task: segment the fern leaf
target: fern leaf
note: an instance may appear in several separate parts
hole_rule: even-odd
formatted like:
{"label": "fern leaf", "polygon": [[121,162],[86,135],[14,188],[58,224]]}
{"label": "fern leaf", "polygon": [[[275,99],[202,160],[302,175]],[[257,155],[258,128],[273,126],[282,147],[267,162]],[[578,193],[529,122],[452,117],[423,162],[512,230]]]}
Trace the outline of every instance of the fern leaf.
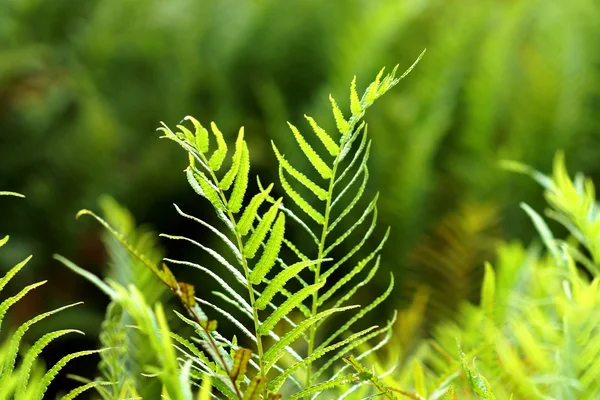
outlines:
{"label": "fern leaf", "polygon": [[270,208],[264,215],[262,219],[246,243],[244,247],[243,253],[247,258],[252,259],[256,254],[256,253],[271,227],[277,215],[279,206],[282,199],[278,199]]}
{"label": "fern leaf", "polygon": [[[364,193],[366,187],[366,183],[369,177],[368,169],[365,169],[364,173],[364,177],[363,181],[361,185],[358,189],[352,201],[348,204],[331,224],[327,232],[329,233],[335,229],[341,222],[354,208],[361,198]],[[378,199],[379,193],[377,192],[374,198],[369,205],[368,209],[374,207]]]}
{"label": "fern leaf", "polygon": [[308,388],[289,397],[288,396],[288,400],[297,400],[310,395],[316,393],[335,388],[344,385],[344,384],[356,381],[356,376],[353,374],[349,374],[347,375],[338,377],[334,379],[326,381],[322,383],[308,387]]}
{"label": "fern leaf", "polygon": [[265,377],[255,376],[252,380],[249,386],[246,390],[244,394],[243,400],[260,400],[263,392],[266,386],[267,380]]}
{"label": "fern leaf", "polygon": [[315,260],[313,261],[299,262],[291,265],[279,273],[268,285],[264,290],[261,296],[255,301],[254,307],[260,310],[264,310],[273,297],[278,294],[286,283],[305,268],[325,260]]}
{"label": "fern leaf", "polygon": [[282,168],[318,197],[321,200],[326,200],[328,196],[327,191],[320,187],[320,186],[313,182],[305,175],[294,168],[280,153],[272,141],[272,146],[276,156]]}
{"label": "fern leaf", "polygon": [[289,209],[283,205],[280,208],[283,212],[289,216],[303,228],[309,235],[313,241],[318,245],[319,241],[317,237],[307,224],[294,213]]}
{"label": "fern leaf", "polygon": [[342,112],[338,106],[335,100],[332,95],[328,96],[332,106],[333,113],[337,128],[342,135],[345,135],[349,131],[351,127],[349,123],[345,119]]}
{"label": "fern leaf", "polygon": [[213,171],[218,171],[220,168],[226,156],[227,152],[227,145],[224,139],[223,135],[214,122],[211,122],[211,130],[215,136],[217,141],[217,150],[213,154],[209,160],[208,164]]}
{"label": "fern leaf", "polygon": [[485,271],[484,278],[481,291],[481,305],[484,310],[486,315],[490,321],[494,321],[495,299],[495,273],[492,267],[489,263],[485,263]]}
{"label": "fern leaf", "polygon": [[191,121],[195,129],[195,144],[199,151],[203,153],[208,152],[209,148],[209,135],[207,130],[202,126],[198,120],[191,116],[187,116],[183,119]]}
{"label": "fern leaf", "polygon": [[[369,304],[359,310],[360,311],[347,321],[337,330],[319,345],[318,349],[327,345],[340,335],[345,332],[356,322],[369,312],[375,308],[391,295],[394,285],[394,281],[393,274],[390,274],[391,278],[390,283],[386,291],[375,299]],[[336,302],[336,307],[342,304],[348,299],[341,299],[341,301]],[[379,260],[377,260],[376,267],[379,263]]]}
{"label": "fern leaf", "polygon": [[257,341],[256,337],[240,322],[232,315],[228,312],[213,304],[198,297],[197,301],[213,309],[222,315],[231,322],[245,335],[252,341],[255,342]]}
{"label": "fern leaf", "polygon": [[242,126],[239,132],[237,140],[236,139],[235,150],[232,161],[232,164],[229,170],[219,184],[219,187],[223,190],[228,190],[233,183],[238,173],[240,167],[240,163],[242,159],[242,155],[244,151],[245,144],[244,139],[244,131]]}
{"label": "fern leaf", "polygon": [[52,257],[57,260],[63,264],[77,274],[85,278],[92,283],[111,298],[113,298],[115,293],[113,289],[99,278],[95,275],[84,269],[76,265],[67,259],[57,254]]}
{"label": "fern leaf", "polygon": [[[354,153],[354,155],[352,159],[344,169],[334,181],[334,186],[339,185],[343,178],[352,170],[354,166],[361,156],[364,158],[363,152],[368,142],[367,137],[367,131],[362,129],[361,140],[358,149]],[[346,143],[345,147],[348,145]]]}
{"label": "fern leaf", "polygon": [[274,379],[269,383],[268,388],[273,391],[277,391],[284,383],[288,376],[303,368],[322,357],[329,352],[348,344],[378,328],[376,325],[371,327],[349,336],[349,337],[330,346],[317,349],[305,359],[287,368],[284,373],[281,374]]}
{"label": "fern leaf", "polygon": [[200,171],[193,171],[190,167],[186,171],[189,184],[196,192],[198,194],[204,197],[217,209],[223,210],[225,208],[223,204],[219,195],[218,191],[204,174]]}
{"label": "fern leaf", "polygon": [[19,193],[8,191],[0,191],[0,196],[12,196],[16,197],[25,198],[25,196]]}
{"label": "fern leaf", "polygon": [[184,213],[175,203],[174,206],[179,215],[192,220],[208,228],[220,238],[227,246],[232,252],[239,261],[242,258],[238,248],[229,238],[216,228],[200,219],[188,214]]}
{"label": "fern leaf", "polygon": [[315,133],[330,154],[335,157],[339,154],[339,146],[335,142],[315,121],[312,117],[305,115],[304,116],[308,121],[312,128]]}
{"label": "fern leaf", "polygon": [[244,141],[243,147],[239,170],[236,176],[234,187],[229,201],[229,208],[232,213],[236,213],[240,211],[243,202],[244,196],[248,186],[248,178],[250,167],[249,152],[246,144]]}
{"label": "fern leaf", "polygon": [[285,231],[285,215],[281,212],[277,218],[264,249],[260,259],[252,271],[249,278],[252,283],[256,285],[262,281],[274,265],[279,254]]}
{"label": "fern leaf", "polygon": [[63,395],[62,400],[71,400],[75,398],[84,392],[88,390],[98,388],[102,386],[107,386],[113,384],[110,382],[93,381],[95,382],[90,382],[86,384],[72,390],[64,396]]}
{"label": "fern leaf", "polygon": [[24,288],[16,295],[8,298],[1,303],[0,304],[0,326],[9,308],[25,296],[29,292],[34,289],[46,283],[48,281],[43,281],[33,284],[29,285]]}
{"label": "fern leaf", "polygon": [[176,260],[168,258],[165,258],[165,261],[171,262],[177,264],[190,266],[201,270],[209,275],[230,295],[238,302],[242,305],[242,310],[246,312],[251,313],[252,309],[248,303],[218,275],[214,272],[209,269],[197,264],[185,261]]}
{"label": "fern leaf", "polygon": [[268,363],[268,368],[274,365],[284,353],[284,349],[296,340],[309,328],[324,318],[334,313],[350,310],[359,307],[357,306],[346,306],[348,307],[335,308],[331,308],[323,311],[301,322],[292,330],[288,332],[267,351],[263,356],[264,361]]}
{"label": "fern leaf", "polygon": [[522,203],[521,207],[530,217],[548,249],[552,255],[555,261],[560,265],[564,265],[564,260],[557,245],[553,235],[543,218],[534,210],[526,204]]}
{"label": "fern leaf", "polygon": [[89,355],[101,353],[106,350],[88,350],[74,353],[65,356],[61,359],[49,370],[45,373],[39,385],[36,389],[36,398],[41,400],[49,385],[56,376],[61,369],[70,361],[76,358]]}
{"label": "fern leaf", "polygon": [[356,90],[356,77],[355,75],[351,83],[350,96],[350,102],[351,110],[352,114],[357,115],[361,113],[362,112],[362,108],[360,100],[358,94]]}
{"label": "fern leaf", "polygon": [[71,307],[81,304],[81,302],[57,308],[51,311],[40,314],[34,317],[21,325],[12,336],[6,353],[5,354],[5,361],[2,370],[3,374],[0,380],[0,382],[9,377],[14,369],[19,347],[20,341],[31,326],[45,318]]}
{"label": "fern leaf", "polygon": [[359,261],[355,267],[347,274],[342,278],[335,283],[331,288],[320,297],[319,301],[319,305],[321,305],[328,299],[340,288],[349,281],[357,274],[364,269],[364,268],[375,256],[382,248],[385,243],[388,239],[390,230],[388,228],[383,238],[380,242],[378,246],[366,257]]}
{"label": "fern leaf", "polygon": [[257,216],[258,210],[267,198],[269,194],[273,187],[273,184],[270,184],[266,189],[252,198],[247,206],[238,222],[237,227],[238,232],[243,236],[247,235],[251,228],[253,223]]}
{"label": "fern leaf", "polygon": [[27,352],[24,357],[20,367],[20,375],[16,393],[14,397],[18,398],[24,395],[30,376],[33,365],[44,348],[52,341],[69,333],[78,333],[83,335],[84,333],[78,330],[72,329],[66,329],[48,333],[43,336],[35,342],[35,343]]}
{"label": "fern leaf", "polygon": [[319,290],[325,283],[325,281],[320,282],[304,288],[295,293],[293,296],[289,298],[262,323],[257,332],[262,335],[266,334],[286,315],[294,308],[309,296]]}
{"label": "fern leaf", "polygon": [[[4,288],[9,281],[32,259],[32,256],[28,256],[28,257],[9,270],[6,274],[1,280],[0,278],[0,292]],[[7,235],[4,239],[4,243],[5,243],[9,240]]]}
{"label": "fern leaf", "polygon": [[375,80],[368,88],[365,93],[365,99],[367,103],[371,103],[375,101],[377,97],[377,94],[381,79],[383,75],[385,68],[384,66],[377,75]]}
{"label": "fern leaf", "polygon": [[455,400],[455,393],[454,386],[452,385],[450,385],[447,391],[444,396],[443,400]]}
{"label": "fern leaf", "polygon": [[232,265],[221,255],[217,252],[210,248],[203,245],[192,239],[186,237],[180,236],[176,236],[164,234],[160,234],[161,237],[163,237],[174,240],[183,240],[193,244],[198,247],[205,251],[209,254],[217,261],[231,272],[238,282],[245,286],[247,285],[246,279],[241,272]]}
{"label": "fern leaf", "polygon": [[361,196],[364,189],[365,183],[368,179],[368,172],[367,163],[370,151],[370,141],[369,145],[364,155],[362,160],[353,176],[350,180],[335,198],[331,204],[331,208],[333,208],[353,186],[353,184],[357,181],[361,174],[364,174],[363,181],[361,185],[359,191],[361,192]]}
{"label": "fern leaf", "polygon": [[284,190],[289,197],[308,215],[319,224],[322,225],[324,222],[324,218],[322,214],[317,211],[305,200],[295,191],[294,191],[285,178],[283,172],[283,168],[280,164],[279,171],[279,175],[281,184]]}
{"label": "fern leaf", "polygon": [[245,376],[248,363],[252,354],[252,352],[248,349],[241,348],[235,351],[233,367],[231,371],[231,377],[236,381],[240,380]]}
{"label": "fern leaf", "polygon": [[364,343],[377,336],[385,332],[388,332],[392,327],[396,319],[392,319],[383,327],[370,331],[366,334],[347,343],[346,346],[339,351],[334,355],[329,357],[325,363],[320,367],[314,375],[314,379],[316,379],[323,374],[338,360],[343,357],[351,351],[359,347]]}
{"label": "fern leaf", "polygon": [[295,126],[288,122],[288,124],[293,133],[295,138],[304,154],[313,166],[317,171],[324,179],[328,179],[331,177],[332,171],[329,167],[313,149],[306,141]]}
{"label": "fern leaf", "polygon": [[[376,205],[378,198],[378,193],[363,212],[363,214],[341,235],[324,251],[324,255],[326,255],[330,252],[336,247],[340,244],[358,228],[372,212],[376,212]],[[336,222],[347,214],[346,209],[344,210]],[[332,224],[332,227],[336,227],[337,223]],[[357,196],[360,196],[361,187]],[[351,205],[347,208],[349,208],[353,205]]]}

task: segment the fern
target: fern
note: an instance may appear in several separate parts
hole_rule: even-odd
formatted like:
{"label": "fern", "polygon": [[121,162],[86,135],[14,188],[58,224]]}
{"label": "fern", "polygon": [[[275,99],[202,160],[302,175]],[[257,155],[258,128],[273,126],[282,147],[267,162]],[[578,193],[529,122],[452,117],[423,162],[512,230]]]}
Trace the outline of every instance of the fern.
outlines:
{"label": "fern", "polygon": [[[348,305],[356,291],[371,280],[378,268],[380,251],[388,236],[384,235],[377,246],[358,259],[375,228],[377,195],[365,207],[360,218],[349,229],[339,232],[350,212],[361,203],[368,177],[367,163],[370,145],[363,116],[374,101],[398,83],[414,66],[397,78],[396,70],[385,76],[380,72],[359,101],[354,79],[351,88],[351,117],[347,121],[336,102],[331,98],[334,119],[340,132],[339,144],[310,117],[305,117],[333,160],[322,158],[294,125],[288,124],[303,153],[328,186],[324,188],[305,173],[292,166],[273,144],[275,155],[280,164],[279,171],[283,190],[291,203],[273,196],[273,185],[264,186],[259,182],[259,192],[248,200],[250,155],[242,127],[239,132],[228,168],[223,171],[229,152],[223,135],[215,123],[210,123],[210,131],[216,140],[216,149],[211,152],[209,131],[191,116],[185,118],[194,128],[178,125],[175,132],[164,124],[160,129],[166,138],[176,142],[187,152],[190,163],[184,172],[192,189],[211,204],[225,228],[220,229],[175,207],[178,213],[197,222],[220,238],[230,252],[222,253],[186,237],[163,234],[165,238],[185,241],[205,251],[221,268],[208,267],[187,261],[167,258],[164,262],[192,267],[212,277],[223,290],[213,293],[238,310],[235,315],[203,298],[197,297],[194,286],[177,280],[168,266],[151,259],[130,238],[91,211],[83,210],[77,215],[90,215],[100,222],[140,262],[176,295],[187,310],[188,317],[178,314],[182,321],[194,328],[200,348],[181,336],[166,333],[180,345],[183,356],[179,366],[171,365],[161,375],[185,374],[189,378],[207,381],[225,397],[231,399],[281,398],[281,390],[295,398],[317,396],[322,392],[358,380],[358,373],[343,374],[344,366],[334,375],[326,376],[334,363],[378,335],[389,333],[394,320],[381,327],[376,326],[352,332],[354,324],[389,296],[394,283],[369,306],[360,311],[354,311],[356,306]],[[89,279],[130,312],[135,301],[144,302],[134,287],[127,291],[111,282],[104,282],[64,259],[58,258],[67,266]],[[231,341],[218,332],[217,322],[207,317],[205,306],[233,323],[250,342],[252,350],[239,346],[235,337]],[[332,314],[352,312],[340,329],[319,343],[317,339],[318,327]],[[314,244],[314,249],[299,247],[285,237],[287,221],[300,224]],[[335,258],[335,248],[350,237],[353,232],[361,237],[347,256]],[[293,187],[299,182],[321,202],[321,211],[315,210],[314,201]],[[338,269],[346,272],[345,277],[332,286],[325,281]],[[311,222],[291,211],[296,205],[318,224],[316,232]],[[362,182],[353,198],[348,197],[355,182]],[[137,310],[134,318],[138,324],[147,322]],[[317,371],[312,365],[321,359],[328,360]],[[300,341],[306,341],[306,354],[300,355]],[[169,394],[178,387],[162,382]],[[367,230],[359,235],[363,223],[372,219]],[[305,383],[299,383],[300,373],[306,376]],[[365,278],[360,274],[372,264]],[[358,281],[355,287],[347,289],[351,281]],[[149,327],[139,326],[149,336]],[[387,335],[377,348],[389,340]]]}
{"label": "fern", "polygon": [[[592,182],[579,174],[572,180],[566,170],[562,153],[557,153],[553,174],[549,176],[514,162],[503,164],[510,169],[530,175],[544,187],[549,206],[546,215],[561,223],[572,236],[564,240],[555,237],[544,217],[527,205],[521,205],[536,227],[548,253],[541,255],[538,245],[527,249],[517,242],[499,246],[496,267],[486,263],[479,304],[464,303],[455,321],[446,321],[433,329],[433,341],[421,345],[401,370],[384,378],[384,386],[378,386],[380,393],[402,387],[403,397],[434,399],[444,398],[479,399],[511,398],[542,399],[596,399],[600,394],[600,380],[598,376],[600,349],[598,321],[600,317],[600,293],[594,253],[596,234],[593,228],[598,218],[594,211],[597,206]],[[381,361],[373,360],[382,369]]]}
{"label": "fern", "polygon": [[[69,361],[75,358],[100,352],[101,351],[84,351],[70,354],[64,357],[48,370],[44,370],[39,357],[44,348],[54,340],[58,339],[65,335],[73,333],[84,333],[73,329],[69,329],[46,333],[25,351],[23,347],[22,340],[25,334],[32,325],[65,309],[80,304],[76,303],[43,313],[32,318],[20,325],[12,335],[0,345],[0,399],[11,399],[22,400],[41,399],[56,376]],[[44,281],[27,286],[14,296],[7,298],[0,303],[0,327],[9,308],[24,297],[29,292],[44,284]],[[0,292],[8,283],[33,257],[30,256],[9,270],[4,277],[0,279]],[[105,382],[95,382],[75,390],[68,394],[66,398],[71,399],[86,390],[105,384]],[[9,192],[0,192],[0,196],[6,196],[25,197],[17,193]],[[5,236],[0,242],[0,248],[9,242],[9,236]],[[22,355],[21,361],[17,362],[18,355]]]}

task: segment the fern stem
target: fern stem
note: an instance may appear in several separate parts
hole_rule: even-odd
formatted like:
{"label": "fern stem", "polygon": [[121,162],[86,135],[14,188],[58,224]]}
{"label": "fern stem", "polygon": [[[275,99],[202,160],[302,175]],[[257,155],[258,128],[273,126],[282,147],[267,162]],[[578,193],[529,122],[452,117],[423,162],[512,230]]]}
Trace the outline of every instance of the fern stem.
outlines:
{"label": "fern stem", "polygon": [[[237,222],[234,217],[228,206],[228,200],[219,185],[219,180],[211,169],[208,169],[210,175],[217,187],[219,195],[227,211],[227,215],[233,227],[239,252],[241,256],[241,262],[246,280],[250,303],[252,305],[255,334],[257,341],[257,351],[259,359],[260,376],[264,377],[265,373],[263,355],[262,337],[259,332],[260,322],[258,316],[258,311],[255,305],[254,289],[250,277],[250,273],[246,256],[243,254],[244,246],[242,238],[237,229]],[[208,162],[203,154],[201,153],[204,162],[208,165]]]}
{"label": "fern stem", "polygon": [[[333,196],[333,192],[335,184],[337,168],[340,161],[340,152],[336,157],[333,164],[329,185],[324,216],[324,220],[321,238],[319,242],[319,246],[317,259],[321,259],[324,258],[324,254],[331,209],[331,203]],[[315,345],[315,337],[317,328],[317,324],[310,327],[308,346],[308,356],[312,355]],[[315,316],[318,312],[319,291],[316,291],[312,297],[312,301],[311,316]],[[306,370],[306,380],[305,387],[310,387],[312,383],[312,363],[308,363]],[[318,283],[320,279],[320,273],[322,261],[319,261],[315,267],[315,278],[314,283]]]}

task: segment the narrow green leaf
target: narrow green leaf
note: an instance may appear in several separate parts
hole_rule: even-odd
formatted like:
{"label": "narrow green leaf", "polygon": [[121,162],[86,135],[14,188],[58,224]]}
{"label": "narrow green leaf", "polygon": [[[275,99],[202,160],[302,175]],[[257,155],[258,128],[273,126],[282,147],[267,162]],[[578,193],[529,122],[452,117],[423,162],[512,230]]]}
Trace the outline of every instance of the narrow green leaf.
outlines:
{"label": "narrow green leaf", "polygon": [[13,296],[6,299],[0,303],[0,325],[1,325],[6,314],[9,308],[16,303],[21,299],[29,292],[34,289],[46,283],[48,281],[42,281],[27,286],[24,288],[17,294]]}
{"label": "narrow green leaf", "polygon": [[319,359],[329,352],[348,344],[365,335],[377,328],[377,326],[373,326],[371,327],[351,335],[347,338],[330,346],[321,348],[316,350],[304,359],[287,368],[284,372],[271,381],[268,386],[270,390],[277,391],[284,383],[288,376],[305,367],[311,363]]}
{"label": "narrow green leaf", "polygon": [[80,267],[73,263],[69,260],[57,254],[52,257],[57,260],[63,264],[72,271],[88,280],[102,291],[112,299],[113,299],[115,295],[115,291],[108,285],[104,281],[94,274]]}
{"label": "narrow green leaf", "polygon": [[315,380],[320,376],[326,372],[329,371],[331,366],[338,360],[346,355],[351,351],[357,348],[359,348],[365,343],[384,332],[389,332],[393,325],[395,321],[395,317],[386,324],[386,326],[370,331],[366,334],[350,342],[344,347],[335,354],[327,358],[327,360],[313,375]]}
{"label": "narrow green leaf", "polygon": [[362,112],[362,108],[360,100],[358,94],[356,90],[356,77],[355,75],[351,83],[350,95],[350,99],[351,111],[353,115],[357,115],[361,113]]}
{"label": "narrow green leaf", "polygon": [[295,191],[294,191],[285,178],[283,172],[283,168],[280,164],[279,171],[279,175],[281,184],[284,190],[289,197],[308,215],[319,224],[322,225],[324,222],[324,218],[322,214],[317,211],[305,200]]}
{"label": "narrow green leaf", "polygon": [[327,191],[322,188],[300,172],[293,167],[291,165],[280,153],[272,141],[272,146],[276,156],[279,162],[281,167],[286,170],[289,174],[295,178],[317,196],[321,200],[325,200],[329,197]]}
{"label": "narrow green leaf", "polygon": [[427,390],[425,384],[425,380],[423,370],[421,365],[418,360],[414,360],[413,365],[413,371],[415,387],[415,390],[417,394],[427,399]]}
{"label": "narrow green leaf", "polygon": [[221,132],[215,123],[211,121],[211,129],[216,138],[217,142],[217,150],[213,154],[209,160],[209,165],[212,170],[217,171],[219,170],[226,156],[227,152],[227,145]]}
{"label": "narrow green leaf", "polygon": [[310,387],[299,392],[287,398],[287,400],[297,400],[315,393],[335,388],[354,381],[356,380],[355,374],[349,374],[347,375],[338,377]]}
{"label": "narrow green leaf", "polygon": [[270,184],[265,190],[258,194],[253,197],[248,205],[245,209],[237,225],[238,234],[239,233],[243,236],[247,235],[250,230],[255,219],[258,213],[258,210],[264,201],[268,198],[269,194],[272,189],[274,185]]}
{"label": "narrow green leaf", "polygon": [[[369,312],[374,309],[386,299],[387,299],[392,292],[394,287],[394,276],[390,272],[390,283],[386,291],[379,296],[365,307],[363,307],[332,334],[317,347],[321,348],[327,345],[340,335],[347,331],[353,324],[362,318]],[[349,296],[345,295],[342,299],[333,306],[337,307],[350,298]],[[379,257],[376,262],[375,271],[379,264]],[[324,322],[325,321],[321,321],[320,324]]]}
{"label": "narrow green leaf", "polygon": [[452,385],[450,385],[447,391],[444,396],[443,400],[455,400],[455,393],[454,386]]}
{"label": "narrow green leaf", "polygon": [[343,277],[338,280],[332,287],[319,298],[319,305],[321,305],[328,299],[338,290],[345,284],[351,280],[354,276],[364,269],[364,268],[381,250],[383,246],[389,237],[390,228],[388,228],[383,238],[377,247],[366,257],[359,261],[355,267]]}
{"label": "narrow green leaf", "polygon": [[295,328],[288,332],[267,351],[263,354],[263,360],[268,363],[268,367],[274,365],[284,353],[285,347],[290,345],[296,340],[308,329],[313,325],[324,318],[334,313],[340,312],[356,308],[359,306],[346,306],[348,307],[336,308],[331,308],[319,313],[314,316],[304,320],[295,327]]}
{"label": "narrow green leaf", "polygon": [[337,156],[339,153],[339,146],[335,142],[325,131],[325,130],[320,127],[312,117],[305,115],[303,116],[307,119],[313,130],[325,147],[332,156]]}
{"label": "narrow green leaf", "polygon": [[61,359],[49,370],[45,373],[39,385],[36,389],[35,395],[37,399],[42,399],[49,385],[53,380],[61,369],[70,361],[76,358],[80,357],[99,353],[105,351],[106,349],[98,350],[81,351],[74,353],[65,356]]}
{"label": "narrow green leaf", "polygon": [[271,227],[278,213],[278,209],[282,200],[281,198],[276,201],[264,215],[260,222],[246,243],[244,247],[243,253],[247,258],[251,259],[255,256],[258,249],[259,249]]}
{"label": "narrow green leaf", "polygon": [[339,131],[342,135],[346,134],[350,129],[350,125],[345,119],[342,112],[339,108],[334,98],[330,94],[329,98],[332,106],[333,114],[335,119],[336,125]]}
{"label": "narrow green leaf", "polygon": [[483,282],[481,290],[481,305],[486,315],[490,321],[494,321],[495,299],[495,273],[493,267],[489,263],[485,263],[485,273]]}
{"label": "narrow green leaf", "polygon": [[12,196],[16,197],[25,198],[25,196],[19,193],[7,191],[0,191],[0,196]]}
{"label": "narrow green leaf", "polygon": [[[9,281],[32,259],[31,255],[24,260],[19,263],[8,271],[5,276],[1,279],[0,280],[0,292],[4,288]],[[8,241],[8,236],[4,237],[5,242]]]}
{"label": "narrow green leaf", "polygon": [[194,126],[195,130],[195,142],[196,146],[200,152],[204,153],[208,152],[209,148],[209,138],[208,131],[202,126],[198,120],[191,116],[187,116],[183,119],[191,121]]}
{"label": "narrow green leaf", "polygon": [[300,262],[290,265],[275,276],[263,291],[261,296],[255,301],[254,307],[260,310],[264,310],[273,297],[278,293],[279,293],[286,283],[305,268],[315,264],[324,260],[312,260],[310,261]]}
{"label": "narrow green leaf", "polygon": [[187,178],[190,185],[194,190],[198,194],[202,196],[208,200],[215,208],[220,209],[224,209],[224,207],[216,188],[212,184],[204,174],[200,171],[193,172],[191,168],[187,168],[186,171]]}
{"label": "narrow green leaf", "polygon": [[367,103],[372,103],[377,97],[377,92],[380,84],[381,78],[385,69],[385,67],[380,70],[380,71],[376,77],[375,81],[369,86],[365,94],[365,99]]}
{"label": "narrow green leaf", "polygon": [[233,190],[228,204],[231,212],[235,213],[239,212],[242,206],[245,193],[248,186],[248,178],[250,167],[249,151],[245,142],[244,141],[239,170],[236,176]]}
{"label": "narrow green leaf", "polygon": [[[326,255],[333,249],[343,242],[358,226],[360,226],[371,212],[376,212],[376,206],[378,199],[379,194],[377,193],[359,218],[354,222],[352,226],[341,234],[336,240],[336,241],[327,248],[324,253]],[[340,215],[331,225],[334,229],[344,216],[346,216],[348,212],[347,210],[353,208],[353,206],[358,200],[362,194],[363,189],[364,191],[364,186],[361,186],[356,194],[355,198],[352,202]],[[363,182],[365,184],[369,176],[365,170],[365,178]],[[331,228],[327,233],[331,232]]]}
{"label": "narrow green leaf", "polygon": [[63,400],[71,400],[75,398],[84,392],[91,389],[98,388],[102,386],[109,386],[114,384],[110,382],[98,381],[93,381],[72,390],[60,399]]}
{"label": "narrow green leaf", "polygon": [[14,397],[19,398],[24,395],[29,379],[32,367],[34,363],[44,348],[52,341],[69,333],[78,333],[83,335],[84,333],[78,330],[70,329],[66,329],[48,333],[43,336],[35,342],[35,343],[27,352],[21,364],[20,368],[19,381],[17,385],[17,390]]}
{"label": "narrow green leaf", "polygon": [[521,203],[521,208],[529,215],[533,222],[544,243],[550,252],[554,259],[559,265],[565,265],[563,258],[560,253],[559,248],[553,235],[543,218],[534,210],[525,203]]}
{"label": "narrow green leaf", "polygon": [[265,336],[280,320],[299,304],[303,302],[306,298],[319,290],[325,283],[325,281],[320,282],[304,288],[295,293],[292,297],[289,298],[276,310],[261,324],[258,330],[258,333]]}
{"label": "narrow green leaf", "polygon": [[265,388],[267,381],[267,379],[259,376],[255,376],[246,390],[244,394],[243,400],[259,400],[262,398],[262,394]]}
{"label": "narrow green leaf", "polygon": [[313,149],[305,140],[298,130],[295,126],[288,122],[289,127],[292,131],[297,142],[309,161],[317,171],[324,179],[328,179],[331,177],[332,171],[329,167]]}
{"label": "narrow green leaf", "polygon": [[258,285],[268,273],[274,265],[279,254],[284,236],[285,228],[285,216],[283,213],[279,213],[278,217],[274,225],[261,257],[251,273],[249,279],[254,285]]}
{"label": "narrow green leaf", "polygon": [[10,235],[7,235],[1,239],[0,240],[0,247],[4,246],[8,241],[10,237],[8,236]]}
{"label": "narrow green leaf", "polygon": [[186,140],[191,144],[195,144],[195,137],[193,133],[186,127],[182,125],[177,125],[177,128],[179,128],[183,134]]}
{"label": "narrow green leaf", "polygon": [[202,383],[199,391],[198,392],[198,400],[211,400],[212,396],[211,397],[212,389],[212,380],[211,376],[207,375],[206,374],[202,380]]}
{"label": "narrow green leaf", "polygon": [[219,187],[223,190],[228,190],[236,177],[239,169],[242,158],[243,149],[245,144],[244,139],[244,131],[242,126],[238,135],[235,146],[235,150],[234,154],[232,158],[232,164],[229,170],[219,184]]}

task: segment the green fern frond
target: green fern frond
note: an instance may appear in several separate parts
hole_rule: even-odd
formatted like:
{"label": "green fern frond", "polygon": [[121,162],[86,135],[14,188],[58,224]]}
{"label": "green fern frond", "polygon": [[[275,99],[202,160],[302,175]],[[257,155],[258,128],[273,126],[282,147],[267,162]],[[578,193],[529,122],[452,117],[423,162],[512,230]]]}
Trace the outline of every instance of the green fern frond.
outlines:
{"label": "green fern frond", "polygon": [[[0,399],[10,399],[22,400],[37,399],[41,400],[49,385],[60,371],[70,359],[94,353],[99,351],[88,351],[70,354],[66,356],[46,371],[43,367],[39,357],[41,353],[52,341],[70,333],[84,333],[73,329],[61,330],[47,333],[37,340],[27,351],[23,350],[22,338],[32,325],[44,319],[80,303],[65,306],[37,315],[20,325],[12,335],[4,342],[0,344]],[[27,295],[30,291],[46,283],[46,280],[26,286],[15,295],[4,300],[0,304],[0,326],[10,307]],[[19,271],[33,258],[29,256],[8,271],[0,280],[0,292]],[[0,192],[0,196],[7,195],[18,197],[25,197],[17,193],[9,192]],[[0,248],[9,242],[9,236],[5,236],[0,242]],[[17,360],[20,353],[22,355],[21,359]],[[75,397],[78,393],[74,393],[71,398]]]}

